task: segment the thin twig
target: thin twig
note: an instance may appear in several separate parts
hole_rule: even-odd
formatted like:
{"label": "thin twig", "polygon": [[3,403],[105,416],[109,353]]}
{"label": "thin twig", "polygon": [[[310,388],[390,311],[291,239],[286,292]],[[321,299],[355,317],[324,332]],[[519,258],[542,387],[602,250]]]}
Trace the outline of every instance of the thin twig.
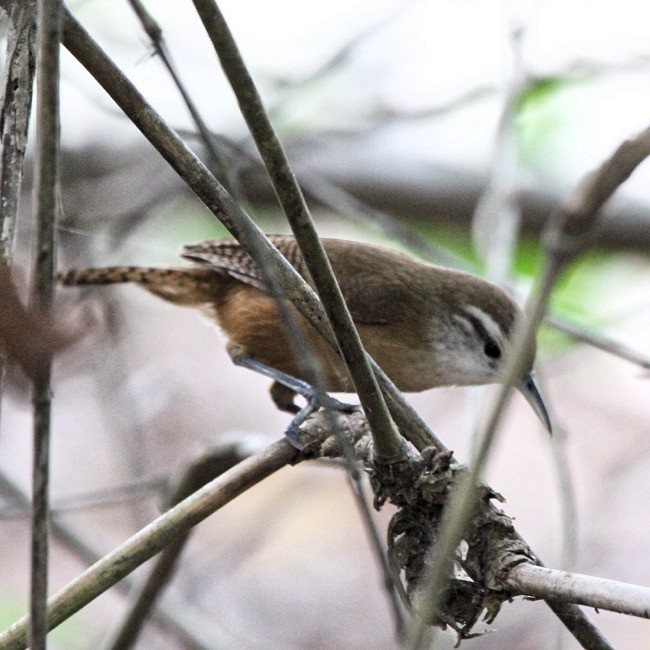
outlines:
{"label": "thin twig", "polygon": [[594,332],[564,317],[560,317],[550,314],[545,317],[545,323],[562,333],[575,340],[596,348],[619,358],[639,366],[644,369],[650,369],[650,357],[602,334]]}
{"label": "thin twig", "polygon": [[519,204],[517,171],[518,173],[515,119],[520,98],[526,87],[527,80],[522,58],[522,51],[525,28],[520,25],[512,25],[510,32],[510,46],[513,71],[507,88],[503,107],[497,128],[491,170],[486,187],[475,207],[472,219],[472,231],[474,246],[482,255],[485,261],[485,271],[487,279],[501,286],[510,281],[521,220],[521,210]]}
{"label": "thin twig", "polygon": [[[48,629],[54,628],[175,540],[224,505],[295,459],[298,453],[286,439],[282,439],[251,456],[209,483],[134,535],[79,576],[51,598],[48,605]],[[26,616],[0,635],[0,650],[15,650],[27,647],[27,632],[28,620]]]}
{"label": "thin twig", "polygon": [[215,138],[208,127],[177,72],[173,63],[164,38],[162,28],[144,6],[140,0],[129,0],[131,5],[148,37],[150,38],[153,49],[167,70],[182,97],[194,123],[208,155],[208,165],[231,196],[236,196],[234,191],[235,183],[229,170],[215,144]]}
{"label": "thin twig", "polygon": [[[161,474],[134,480],[110,487],[52,500],[50,510],[52,516],[66,512],[95,508],[120,503],[127,500],[151,498],[152,493],[157,493],[167,486],[168,476]],[[24,517],[29,515],[29,504],[23,505],[15,504],[13,505],[6,505],[0,508],[0,519],[15,519]]]}
{"label": "thin twig", "polygon": [[363,491],[363,479],[353,450],[345,437],[341,433],[337,422],[330,410],[330,425],[335,432],[344,453],[345,465],[355,501],[361,515],[363,525],[369,538],[370,546],[373,551],[383,577],[384,588],[388,596],[391,612],[394,618],[396,637],[398,641],[403,640],[407,627],[407,623],[400,595],[404,592],[399,573],[390,563],[386,553],[366,497]]}
{"label": "thin twig", "polygon": [[339,347],[372,430],[377,455],[387,459],[404,457],[404,449],[367,358],[324,249],[317,235],[310,213],[281,144],[269,119],[256,87],[245,65],[230,31],[217,5],[211,0],[193,0],[196,9],[212,42],[223,69],[232,87],[245,120],[264,162],[278,198],[288,219],[297,243],[331,324]]}
{"label": "thin twig", "polygon": [[[37,35],[38,53],[36,74],[38,87],[36,124],[37,132],[37,150],[35,176],[36,247],[33,264],[32,307],[37,311],[49,314],[53,298],[53,283],[55,260],[55,227],[58,205],[57,199],[59,171],[59,62],[61,19],[61,6],[59,0],[38,0],[38,20]],[[46,649],[49,540],[49,455],[51,420],[51,359],[48,355],[33,382],[33,405],[34,413],[33,436],[32,517],[30,623],[30,645],[33,650]]]}
{"label": "thin twig", "polygon": [[556,599],[643,618],[650,618],[650,588],[596,577],[555,570],[530,564],[521,564],[511,570],[506,582],[512,589],[514,593],[546,599]]}

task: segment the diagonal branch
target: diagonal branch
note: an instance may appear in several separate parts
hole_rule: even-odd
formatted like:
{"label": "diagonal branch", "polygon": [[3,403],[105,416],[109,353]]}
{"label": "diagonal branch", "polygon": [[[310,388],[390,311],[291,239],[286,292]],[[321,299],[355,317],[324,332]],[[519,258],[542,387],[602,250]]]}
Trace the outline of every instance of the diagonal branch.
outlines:
{"label": "diagonal branch", "polygon": [[324,249],[318,237],[310,213],[279,139],[270,121],[256,87],[242,59],[232,35],[219,9],[213,0],[194,0],[195,7],[212,42],[221,64],[235,94],[241,110],[271,179],[277,196],[290,223],[293,233],[333,329],[339,347],[372,430],[378,456],[387,459],[404,458],[404,449],[362,345]]}
{"label": "diagonal branch", "polygon": [[[234,498],[294,460],[298,453],[286,439],[281,439],[263,450],[251,456],[209,483],[130,538],[88,569],[51,598],[48,604],[47,627],[51,629],[57,626],[172,542]],[[13,650],[27,647],[28,618],[24,617],[0,635],[0,650]]]}

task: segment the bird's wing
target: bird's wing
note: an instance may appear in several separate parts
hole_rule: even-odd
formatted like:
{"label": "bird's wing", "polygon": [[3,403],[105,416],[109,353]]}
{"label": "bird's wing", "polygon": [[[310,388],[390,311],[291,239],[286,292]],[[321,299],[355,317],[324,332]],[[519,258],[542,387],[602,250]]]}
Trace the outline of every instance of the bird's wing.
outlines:
{"label": "bird's wing", "polygon": [[[263,274],[259,267],[235,239],[218,239],[184,246],[180,256],[201,265],[207,265],[217,270],[224,272],[240,281],[266,291],[268,287]],[[303,277],[307,277],[304,262],[295,241],[292,237],[277,235],[268,235],[269,239]]]}
{"label": "bird's wing", "polygon": [[[223,272],[240,281],[265,291],[269,289],[259,267],[235,239],[221,239],[183,246],[181,257],[202,265],[208,265],[217,270]],[[323,243],[330,257],[353,320],[359,324],[384,324],[384,320],[377,320],[372,309],[368,309],[368,302],[371,298],[365,291],[359,290],[354,273],[347,275],[342,272],[344,257],[348,257],[348,251],[353,251],[348,242],[324,239]],[[313,286],[305,263],[294,238],[282,235],[268,235],[269,240],[273,243],[295,269]],[[381,286],[375,287],[373,300],[377,300],[377,291],[381,291]],[[365,245],[355,243],[355,249]]]}

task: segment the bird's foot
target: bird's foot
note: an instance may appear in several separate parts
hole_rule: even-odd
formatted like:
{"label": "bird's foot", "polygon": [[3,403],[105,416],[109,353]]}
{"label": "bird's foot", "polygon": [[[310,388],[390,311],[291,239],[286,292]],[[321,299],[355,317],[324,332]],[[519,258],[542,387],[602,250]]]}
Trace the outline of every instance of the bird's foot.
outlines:
{"label": "bird's foot", "polygon": [[326,410],[335,411],[348,414],[356,410],[358,405],[345,403],[338,400],[307,385],[309,389],[298,393],[307,400],[307,404],[298,410],[296,414],[285,430],[285,435],[291,444],[300,451],[305,447],[300,441],[300,427],[311,414],[322,408]]}

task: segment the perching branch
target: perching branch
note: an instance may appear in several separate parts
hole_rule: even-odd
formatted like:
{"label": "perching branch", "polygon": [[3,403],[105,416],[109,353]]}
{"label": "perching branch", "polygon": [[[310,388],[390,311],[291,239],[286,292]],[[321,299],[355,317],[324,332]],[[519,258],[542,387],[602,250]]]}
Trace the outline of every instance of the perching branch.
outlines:
{"label": "perching branch", "polygon": [[513,593],[547,599],[553,599],[585,605],[591,607],[644,618],[650,618],[650,588],[596,577],[554,570],[529,564],[521,564],[511,570],[506,580]]}

